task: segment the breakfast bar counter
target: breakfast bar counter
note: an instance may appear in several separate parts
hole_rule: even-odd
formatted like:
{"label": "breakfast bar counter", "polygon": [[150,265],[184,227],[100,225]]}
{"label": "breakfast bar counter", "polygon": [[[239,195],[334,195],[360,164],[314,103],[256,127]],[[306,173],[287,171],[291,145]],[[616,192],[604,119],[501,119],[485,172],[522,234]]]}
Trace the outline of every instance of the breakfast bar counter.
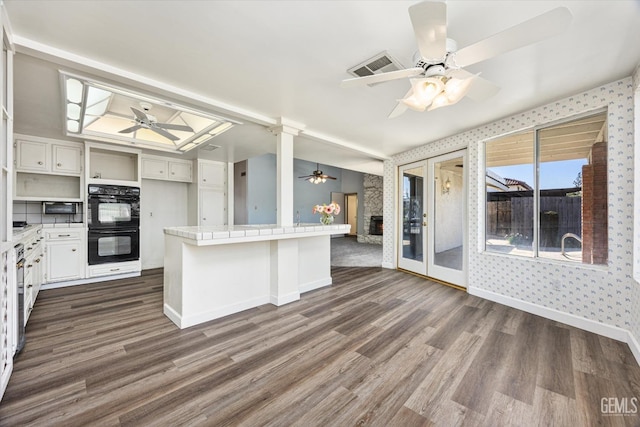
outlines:
{"label": "breakfast bar counter", "polygon": [[347,224],[328,225],[310,224],[301,224],[297,226],[280,227],[274,225],[208,226],[165,227],[164,284],[164,314],[182,329],[188,327],[254,307],[269,303],[279,306],[298,300],[302,293],[332,284],[330,265],[330,240],[332,234],[348,234],[351,227]]}

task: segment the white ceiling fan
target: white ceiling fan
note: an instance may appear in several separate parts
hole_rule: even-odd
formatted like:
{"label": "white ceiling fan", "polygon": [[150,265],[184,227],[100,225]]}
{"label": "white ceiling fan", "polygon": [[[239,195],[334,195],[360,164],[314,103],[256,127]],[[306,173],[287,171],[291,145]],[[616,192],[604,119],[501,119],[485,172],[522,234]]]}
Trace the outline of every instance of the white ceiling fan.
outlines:
{"label": "white ceiling fan", "polygon": [[191,132],[195,132],[190,126],[165,123],[158,123],[153,115],[149,114],[151,108],[151,104],[145,102],[141,102],[140,105],[144,112],[133,107],[130,107],[135,116],[134,119],[136,124],[133,126],[119,131],[119,133],[132,133],[141,128],[148,129],[172,141],[181,139],[167,131],[167,129]]}
{"label": "white ceiling fan", "polygon": [[446,2],[425,1],[409,7],[409,14],[418,45],[418,51],[414,58],[415,66],[411,68],[343,80],[340,86],[350,87],[382,82],[409,77],[412,87],[389,115],[389,118],[397,117],[410,108],[417,111],[431,110],[441,107],[455,104],[465,96],[480,101],[495,95],[500,88],[496,85],[464,70],[463,68],[513,50],[551,37],[561,33],[567,28],[573,16],[566,7],[558,7],[459,50],[454,40],[447,38]]}

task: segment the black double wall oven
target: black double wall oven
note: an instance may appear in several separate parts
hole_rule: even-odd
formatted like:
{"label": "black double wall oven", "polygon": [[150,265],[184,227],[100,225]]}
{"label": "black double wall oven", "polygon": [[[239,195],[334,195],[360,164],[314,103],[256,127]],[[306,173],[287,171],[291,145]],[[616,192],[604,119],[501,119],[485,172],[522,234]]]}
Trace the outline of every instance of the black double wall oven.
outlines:
{"label": "black double wall oven", "polygon": [[88,232],[88,263],[90,265],[139,260],[139,227],[140,205],[140,189],[136,187],[96,184],[89,184],[88,189],[88,203],[87,210]]}

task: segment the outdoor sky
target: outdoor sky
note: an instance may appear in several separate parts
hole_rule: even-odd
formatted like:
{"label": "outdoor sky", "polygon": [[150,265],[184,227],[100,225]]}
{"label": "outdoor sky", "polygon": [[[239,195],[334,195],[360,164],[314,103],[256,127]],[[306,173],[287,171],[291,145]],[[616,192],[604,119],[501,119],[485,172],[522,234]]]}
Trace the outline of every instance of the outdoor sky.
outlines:
{"label": "outdoor sky", "polygon": [[[540,164],[540,189],[548,189],[571,188],[575,186],[573,182],[581,171],[583,165],[588,164],[586,159],[571,160],[554,162],[545,162]],[[527,165],[519,165],[488,168],[495,173],[504,178],[516,179],[527,183],[533,188],[535,188],[533,179],[534,173],[533,164]]]}

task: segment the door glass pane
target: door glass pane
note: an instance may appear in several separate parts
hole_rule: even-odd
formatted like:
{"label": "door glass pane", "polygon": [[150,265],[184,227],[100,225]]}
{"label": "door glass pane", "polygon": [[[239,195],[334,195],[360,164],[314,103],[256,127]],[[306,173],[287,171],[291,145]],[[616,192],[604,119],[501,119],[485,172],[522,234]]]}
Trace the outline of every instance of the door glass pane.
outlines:
{"label": "door glass pane", "polygon": [[415,167],[417,168],[403,171],[403,226],[402,257],[408,259],[419,261],[423,261],[423,245],[424,233],[422,224],[423,220],[424,207],[423,200],[423,180],[424,172],[423,167]]}
{"label": "door glass pane", "polygon": [[463,222],[464,214],[463,158],[459,157],[434,164],[433,200],[434,206],[434,225],[433,229],[434,237],[433,242],[434,264],[440,266],[462,271],[463,265],[463,246],[465,227]]}
{"label": "door glass pane", "polygon": [[533,256],[534,218],[534,189],[535,185],[534,172],[534,134],[532,130],[489,141],[485,144],[486,177],[486,250],[496,252],[525,256]]}

